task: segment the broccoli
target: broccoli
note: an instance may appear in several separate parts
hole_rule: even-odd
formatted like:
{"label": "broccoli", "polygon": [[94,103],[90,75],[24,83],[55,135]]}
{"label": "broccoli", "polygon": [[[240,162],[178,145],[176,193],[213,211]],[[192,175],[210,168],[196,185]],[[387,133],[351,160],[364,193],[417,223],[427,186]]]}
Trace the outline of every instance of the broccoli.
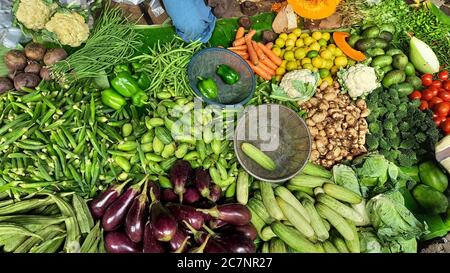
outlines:
{"label": "broccoli", "polygon": [[368,127],[371,134],[378,135],[382,135],[382,132],[381,127],[379,122],[372,122],[374,123],[370,123]]}
{"label": "broccoli", "polygon": [[366,116],[366,120],[368,123],[372,123],[377,121],[378,116],[378,112],[372,112],[372,110],[370,114],[367,118]]}
{"label": "broccoli", "polygon": [[393,131],[394,125],[395,124],[394,120],[390,119],[389,119],[387,120],[383,123],[383,125],[385,130]]}
{"label": "broccoli", "polygon": [[398,150],[391,150],[389,151],[385,154],[383,155],[387,158],[386,159],[392,162],[395,162],[397,159],[400,153]]}
{"label": "broccoli", "polygon": [[386,107],[388,111],[389,112],[395,112],[397,109],[397,105],[393,103],[388,102],[386,103]]}
{"label": "broccoli", "polygon": [[417,158],[415,153],[411,150],[401,150],[397,160],[398,160],[399,166],[409,167],[415,165],[417,162]]}
{"label": "broccoli", "polygon": [[377,137],[376,137],[372,134],[368,134],[366,137],[366,143],[368,147],[369,150],[372,151],[377,150],[379,146],[379,142]]}
{"label": "broccoli", "polygon": [[397,138],[397,134],[391,130],[386,130],[385,132],[385,136],[391,140]]}
{"label": "broccoli", "polygon": [[417,143],[416,143],[415,139],[411,138],[410,138],[403,140],[400,145],[400,148],[405,149],[413,149],[414,145],[415,147]]}
{"label": "broccoli", "polygon": [[420,100],[412,100],[410,103],[412,107],[417,108],[420,106],[421,102]]}
{"label": "broccoli", "polygon": [[389,150],[391,147],[389,143],[389,141],[384,138],[381,138],[379,141],[379,146],[380,148],[385,150]]}
{"label": "broccoli", "polygon": [[408,122],[404,121],[399,124],[399,129],[401,132],[405,132],[409,130],[410,128],[410,126]]}
{"label": "broccoli", "polygon": [[420,132],[415,135],[416,141],[420,144],[424,143],[425,141],[426,143],[427,137],[423,132]]}
{"label": "broccoli", "polygon": [[396,149],[399,148],[401,140],[397,135],[396,137],[390,140],[390,143],[392,147]]}

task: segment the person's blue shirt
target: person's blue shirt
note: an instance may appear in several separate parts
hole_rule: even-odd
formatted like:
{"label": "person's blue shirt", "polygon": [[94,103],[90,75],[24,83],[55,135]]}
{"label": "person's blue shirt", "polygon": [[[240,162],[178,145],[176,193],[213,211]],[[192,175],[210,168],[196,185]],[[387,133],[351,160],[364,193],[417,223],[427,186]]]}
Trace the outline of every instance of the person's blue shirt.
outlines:
{"label": "person's blue shirt", "polygon": [[167,13],[171,17],[173,24],[176,28],[177,34],[187,42],[190,42],[199,40],[204,43],[208,42],[212,35],[215,26],[216,18],[213,14],[210,7],[206,5],[204,0],[163,0]]}

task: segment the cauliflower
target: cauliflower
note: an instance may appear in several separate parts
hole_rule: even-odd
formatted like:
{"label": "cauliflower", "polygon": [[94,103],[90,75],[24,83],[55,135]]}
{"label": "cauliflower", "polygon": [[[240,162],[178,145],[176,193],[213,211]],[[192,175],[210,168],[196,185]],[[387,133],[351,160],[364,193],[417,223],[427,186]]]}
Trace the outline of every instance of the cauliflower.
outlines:
{"label": "cauliflower", "polygon": [[54,33],[57,37],[61,44],[66,45],[73,47],[77,47],[87,40],[89,36],[89,28],[84,19],[80,14],[74,12],[70,13],[61,13],[56,13],[46,25],[45,28],[49,31]]}
{"label": "cauliflower", "polygon": [[271,96],[276,99],[281,100],[305,101],[311,98],[315,94],[315,90],[317,86],[320,79],[319,74],[306,69],[302,69],[300,70],[296,70],[285,74],[279,86],[273,84],[273,92]]}
{"label": "cauliflower", "polygon": [[357,64],[351,67],[346,70],[339,71],[338,76],[338,80],[341,86],[343,92],[348,92],[349,96],[355,99],[359,97],[363,97],[369,94],[380,86],[376,71],[374,68],[361,64]]}
{"label": "cauliflower", "polygon": [[17,10],[15,15],[18,21],[22,23],[28,29],[37,31],[45,28],[45,24],[49,21],[51,16],[57,7],[57,4],[48,5],[41,0],[20,0]]}

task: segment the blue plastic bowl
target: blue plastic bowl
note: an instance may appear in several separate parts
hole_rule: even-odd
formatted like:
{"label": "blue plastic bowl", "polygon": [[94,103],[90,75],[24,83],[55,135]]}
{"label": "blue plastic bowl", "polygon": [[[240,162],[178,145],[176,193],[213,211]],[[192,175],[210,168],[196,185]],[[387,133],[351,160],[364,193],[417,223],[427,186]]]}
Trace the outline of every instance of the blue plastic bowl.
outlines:
{"label": "blue plastic bowl", "polygon": [[[208,48],[200,51],[193,56],[188,66],[188,76],[190,85],[196,94],[206,103],[218,105],[222,107],[236,105],[244,105],[253,97],[256,86],[256,77],[248,63],[237,54],[229,50],[222,48]],[[216,82],[219,90],[217,100],[212,100],[207,98],[197,89],[198,79],[197,77],[208,78],[213,78]],[[223,64],[227,65],[236,70],[240,75],[240,81],[233,85],[225,84],[222,80],[216,73],[217,66]]]}

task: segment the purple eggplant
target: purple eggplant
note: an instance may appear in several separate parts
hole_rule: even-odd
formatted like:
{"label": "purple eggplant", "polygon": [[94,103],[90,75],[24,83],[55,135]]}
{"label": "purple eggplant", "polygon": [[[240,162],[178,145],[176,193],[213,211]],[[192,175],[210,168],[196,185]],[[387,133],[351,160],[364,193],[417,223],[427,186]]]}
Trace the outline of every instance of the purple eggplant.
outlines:
{"label": "purple eggplant", "polygon": [[129,188],[113,203],[106,210],[102,219],[102,225],[105,231],[110,231],[115,230],[121,226],[124,222],[127,215],[128,210],[132,203],[135,197],[140,193],[140,188],[142,187],[142,183],[146,181],[142,179],[142,181],[134,185]]}
{"label": "purple eggplant", "polygon": [[169,241],[169,245],[172,252],[178,253],[182,253],[186,251],[187,250],[188,242],[190,238],[182,229],[177,229],[177,231],[172,239],[172,240]]}
{"label": "purple eggplant", "polygon": [[174,202],[178,200],[178,196],[176,195],[172,189],[164,189],[162,193],[162,201],[167,202]]}
{"label": "purple eggplant", "polygon": [[188,234],[192,235],[192,236],[197,244],[202,244],[208,235],[209,234],[202,230],[197,230],[192,227],[187,221],[183,220],[183,225],[180,226],[185,230],[185,232]]}
{"label": "purple eggplant", "polygon": [[208,172],[202,169],[197,169],[195,172],[195,176],[194,183],[200,193],[201,196],[207,198],[211,197],[210,196],[210,192],[211,178]]}
{"label": "purple eggplant", "polygon": [[152,203],[161,199],[161,190],[159,184],[155,182],[149,182],[148,185],[148,190],[151,200]]}
{"label": "purple eggplant", "polygon": [[214,184],[210,186],[210,195],[208,199],[215,203],[216,202],[221,198],[222,191],[220,187],[218,185]]}
{"label": "purple eggplant", "polygon": [[153,229],[151,224],[148,220],[145,226],[143,248],[143,252],[146,253],[164,253],[165,251],[164,247],[160,241],[156,240],[156,239],[153,234]]}
{"label": "purple eggplant", "polygon": [[239,234],[244,236],[248,238],[253,241],[257,238],[257,231],[255,227],[250,223],[249,224],[240,226],[226,226],[223,228],[219,229],[219,232],[221,232],[229,234]]}
{"label": "purple eggplant", "polygon": [[145,186],[144,189],[140,195],[135,198],[129,210],[125,220],[125,232],[128,236],[133,242],[137,243],[141,242],[143,238],[145,221],[146,213],[148,205],[147,189]]}
{"label": "purple eggplant", "polygon": [[244,236],[240,234],[223,234],[219,236],[216,236],[215,240],[222,246],[226,249],[231,253],[255,253],[256,251],[256,247],[253,241],[245,236]]}
{"label": "purple eggplant", "polygon": [[209,238],[208,242],[206,244],[204,251],[204,253],[230,253],[230,251],[214,238]]}
{"label": "purple eggplant", "polygon": [[110,205],[119,198],[125,186],[129,181],[127,181],[119,185],[116,185],[112,186],[99,195],[96,199],[93,200],[89,203],[90,211],[92,215],[95,219],[97,219],[101,218],[104,214],[109,205]]}
{"label": "purple eggplant", "polygon": [[222,220],[218,219],[213,219],[209,221],[209,226],[210,228],[215,230],[216,229],[220,229],[226,227],[228,227],[228,223]]}
{"label": "purple eggplant", "polygon": [[179,196],[180,202],[181,203],[183,199],[183,195],[185,192],[185,186],[192,174],[192,169],[190,163],[186,161],[182,160],[178,160],[172,167],[170,171],[170,180],[172,183],[174,187],[174,192]]}
{"label": "purple eggplant", "polygon": [[192,204],[195,203],[201,199],[201,196],[197,188],[192,188],[192,187],[190,188],[186,188],[186,190],[184,194],[183,195],[183,202],[188,204]]}
{"label": "purple eggplant", "polygon": [[240,226],[245,225],[249,223],[251,219],[251,213],[249,209],[245,206],[240,204],[234,203],[229,204],[219,205],[209,209],[197,209],[197,210],[208,214],[215,218],[222,220],[232,225]]}
{"label": "purple eggplant", "polygon": [[150,218],[154,235],[157,240],[166,242],[170,241],[174,237],[178,227],[178,223],[174,217],[167,208],[166,208],[158,201],[151,205],[150,212],[151,218]]}
{"label": "purple eggplant", "polygon": [[196,230],[200,230],[204,224],[204,220],[203,213],[198,211],[194,208],[190,206],[185,205],[173,204],[169,204],[171,205],[167,205],[167,207],[175,218],[176,220],[180,222],[185,221]]}
{"label": "purple eggplant", "polygon": [[141,251],[138,245],[130,240],[127,236],[127,235],[121,232],[117,231],[113,231],[106,234],[105,239],[105,247],[107,252],[110,253],[137,253],[141,252]]}

